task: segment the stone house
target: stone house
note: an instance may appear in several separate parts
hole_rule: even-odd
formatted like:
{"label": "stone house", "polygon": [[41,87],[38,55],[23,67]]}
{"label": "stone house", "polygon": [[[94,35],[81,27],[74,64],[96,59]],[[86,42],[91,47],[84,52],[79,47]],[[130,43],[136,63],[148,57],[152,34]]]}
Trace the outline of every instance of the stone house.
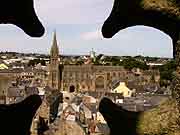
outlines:
{"label": "stone house", "polygon": [[[53,123],[56,118],[57,118],[59,105],[60,104],[62,103],[62,92],[61,94],[58,90],[52,89],[48,87],[46,87],[45,90],[45,94],[43,95],[41,95],[42,101],[42,103],[37,112],[34,118],[33,123],[31,128],[32,132],[37,132],[37,127],[39,127],[39,129],[43,130],[44,128],[47,129],[46,127],[47,127],[52,123]],[[45,131],[46,130],[42,131],[45,132]]]}
{"label": "stone house", "polygon": [[131,90],[126,86],[125,82],[121,82],[120,81],[119,86],[117,86],[114,90],[113,88],[112,93],[120,93],[124,96],[122,97],[133,97],[131,96],[135,95],[135,90]]}
{"label": "stone house", "polygon": [[108,135],[110,133],[109,130],[109,129],[106,122],[101,114],[98,110],[97,107],[97,103],[88,103],[90,104],[86,103],[86,104],[81,103],[79,110],[79,120],[80,122],[84,128],[87,134],[94,135]]}
{"label": "stone house", "polygon": [[83,124],[88,125],[90,120],[91,120],[93,115],[92,114],[91,110],[83,104],[81,104],[79,110],[79,121]]}
{"label": "stone house", "polygon": [[25,93],[25,96],[28,97],[28,96],[36,94],[37,96],[39,93],[38,88],[36,87],[25,87],[25,91],[24,89]]}
{"label": "stone house", "polygon": [[109,135],[110,134],[110,130],[107,124],[101,123],[97,123],[95,129],[95,135]]}
{"label": "stone house", "polygon": [[98,111],[96,114],[96,118],[97,122],[105,124],[107,124],[107,123],[104,119],[104,118],[100,112]]}
{"label": "stone house", "polygon": [[21,101],[25,98],[25,92],[23,88],[17,87],[10,87],[7,89],[6,98],[6,104],[12,104],[17,103]]}
{"label": "stone house", "polygon": [[68,121],[76,121],[77,113],[77,112],[72,105],[68,105],[65,109],[64,111],[63,109],[63,118]]}
{"label": "stone house", "polygon": [[0,70],[7,69],[9,68],[6,64],[2,63],[0,63]]}

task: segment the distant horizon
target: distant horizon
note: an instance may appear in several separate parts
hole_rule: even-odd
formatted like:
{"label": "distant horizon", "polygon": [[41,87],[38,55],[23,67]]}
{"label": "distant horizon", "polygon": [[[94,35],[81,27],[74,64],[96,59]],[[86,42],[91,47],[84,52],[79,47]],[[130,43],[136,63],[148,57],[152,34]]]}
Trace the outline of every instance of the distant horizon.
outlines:
{"label": "distant horizon", "polygon": [[[144,57],[159,58],[167,58],[174,59],[171,57],[166,57],[158,56],[160,57],[156,56],[151,56],[137,55],[111,55],[100,53],[96,53],[96,57],[97,56],[101,54],[105,55],[106,56],[110,56],[117,57],[115,56],[120,57],[129,57],[127,56],[133,57],[140,56]],[[45,55],[49,56],[51,54],[47,53],[43,53],[29,52],[19,52],[15,51],[17,52],[13,51],[0,51],[0,53],[7,53],[5,52],[9,53],[13,53],[26,54],[41,55]],[[58,54],[61,56],[89,56],[89,54]]]}
{"label": "distant horizon", "polygon": [[74,55],[81,55],[88,54],[92,47],[98,54],[103,53],[107,55],[118,56],[135,56],[139,55],[155,57],[164,57],[173,58],[173,50],[172,41],[170,37],[162,31],[149,27],[140,25],[127,28],[118,32],[113,38],[109,39],[103,38],[101,31],[102,26],[104,22],[109,15],[111,11],[113,4],[113,0],[91,0],[87,1],[83,0],[60,0],[55,0],[36,0],[34,3],[36,12],[45,28],[45,34],[40,38],[32,38],[25,34],[22,30],[17,27],[13,25],[7,24],[0,24],[0,51],[5,51],[5,50],[18,52],[31,53],[38,53],[49,54],[50,49],[52,44],[52,39],[54,30],[56,30],[57,36],[58,45],[60,49],[60,54],[67,55],[71,54]]}

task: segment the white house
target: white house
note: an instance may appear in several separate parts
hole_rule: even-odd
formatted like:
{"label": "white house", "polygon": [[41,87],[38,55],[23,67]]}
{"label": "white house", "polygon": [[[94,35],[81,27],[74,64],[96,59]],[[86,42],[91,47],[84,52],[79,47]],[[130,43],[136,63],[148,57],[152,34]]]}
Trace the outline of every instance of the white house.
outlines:
{"label": "white house", "polygon": [[120,82],[119,86],[112,90],[111,92],[114,93],[120,93],[124,96],[122,97],[132,97],[133,93],[135,93],[135,90],[131,90],[126,86],[125,82]]}

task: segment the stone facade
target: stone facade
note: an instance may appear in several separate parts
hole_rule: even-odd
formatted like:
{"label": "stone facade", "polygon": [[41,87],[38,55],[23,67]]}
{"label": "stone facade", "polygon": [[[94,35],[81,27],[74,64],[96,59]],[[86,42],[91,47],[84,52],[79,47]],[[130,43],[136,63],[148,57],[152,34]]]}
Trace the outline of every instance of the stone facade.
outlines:
{"label": "stone facade", "polygon": [[[120,66],[103,66],[87,65],[83,65],[79,66],[75,65],[66,65],[68,66],[64,66],[62,84],[62,89],[66,91],[67,89],[68,91],[71,86],[75,86],[76,91],[102,91],[107,90],[107,92],[111,90],[116,82],[121,81],[126,82],[128,85],[128,82],[136,82],[137,85],[143,85],[148,84],[152,82],[158,83],[160,78],[159,72],[151,70],[152,71],[142,71],[141,70],[139,74],[135,73],[137,72],[129,71]],[[154,80],[151,79],[154,78]]]}

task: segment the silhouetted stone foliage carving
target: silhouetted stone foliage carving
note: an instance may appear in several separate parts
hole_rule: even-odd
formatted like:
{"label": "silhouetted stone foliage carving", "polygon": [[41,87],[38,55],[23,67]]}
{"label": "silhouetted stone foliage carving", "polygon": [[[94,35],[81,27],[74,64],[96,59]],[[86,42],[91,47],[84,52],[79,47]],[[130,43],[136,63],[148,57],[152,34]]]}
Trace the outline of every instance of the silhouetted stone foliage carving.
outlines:
{"label": "silhouetted stone foliage carving", "polygon": [[35,37],[39,37],[43,35],[45,30],[38,18],[36,14],[34,9],[33,0],[2,0],[0,4],[0,23],[11,24],[13,24],[17,26],[23,30],[24,32],[30,36]]}
{"label": "silhouetted stone foliage carving", "polygon": [[[112,11],[110,15],[104,23],[102,29],[102,33],[105,38],[110,38],[114,36],[118,31],[132,26],[139,25],[143,25],[152,27],[160,30],[167,34],[172,38],[173,44],[173,54],[177,64],[177,69],[174,74],[174,78],[172,84],[172,98],[162,104],[158,107],[146,112],[142,112],[136,113],[127,111],[116,105],[106,98],[103,98],[100,103],[99,109],[102,114],[107,122],[109,126],[111,131],[111,135],[134,135],[138,134],[149,135],[165,134],[178,135],[180,134],[180,69],[180,44],[179,40],[180,22],[180,0],[119,0],[115,0],[114,5]],[[162,123],[161,118],[164,117],[164,121]],[[158,117],[153,119],[152,117]]]}
{"label": "silhouetted stone foliage carving", "polygon": [[180,40],[178,40],[175,47],[177,47],[175,49],[176,53],[175,62],[176,60],[177,70],[178,71],[180,71],[180,69],[178,67],[180,67]]}
{"label": "silhouetted stone foliage carving", "polygon": [[179,118],[179,126],[180,124],[180,41],[178,40],[176,44],[176,55],[175,59],[177,66],[177,68],[175,72],[174,73],[174,78],[171,85],[172,93],[172,98],[175,99],[176,105],[178,109],[179,113],[177,114]]}
{"label": "silhouetted stone foliage carving", "polygon": [[100,103],[99,106],[99,110],[102,114],[104,118],[107,122],[110,129],[111,135],[136,135],[136,127],[138,120],[138,118],[140,114],[140,112],[133,112],[127,111],[123,109],[119,106],[113,103],[110,99],[106,98],[103,98]]}
{"label": "silhouetted stone foliage carving", "polygon": [[102,114],[104,118],[107,122],[110,129],[110,135],[166,135],[179,135],[180,133],[179,112],[176,102],[175,103],[173,99],[164,100],[160,105],[153,109],[147,111],[141,112],[136,112],[128,111],[119,106],[111,101],[111,100],[107,98],[103,98],[100,103],[99,108],[100,113]]}
{"label": "silhouetted stone foliage carving", "polygon": [[[114,0],[114,5],[112,11],[110,15],[104,23],[103,27],[102,28],[102,33],[105,38],[110,38],[115,35],[118,31],[126,28],[129,27],[137,25],[143,25],[152,27],[160,30],[167,34],[171,37],[173,41],[174,49],[175,49],[175,45],[177,42],[179,38],[180,22],[180,1],[170,0],[122,0]],[[174,51],[175,54],[175,50]]]}
{"label": "silhouetted stone foliage carving", "polygon": [[17,104],[5,105],[1,104],[0,107],[0,134],[5,135],[30,135],[30,129],[32,121],[33,118],[37,110],[41,104],[42,103],[41,99],[39,95],[31,95],[21,102]]}

